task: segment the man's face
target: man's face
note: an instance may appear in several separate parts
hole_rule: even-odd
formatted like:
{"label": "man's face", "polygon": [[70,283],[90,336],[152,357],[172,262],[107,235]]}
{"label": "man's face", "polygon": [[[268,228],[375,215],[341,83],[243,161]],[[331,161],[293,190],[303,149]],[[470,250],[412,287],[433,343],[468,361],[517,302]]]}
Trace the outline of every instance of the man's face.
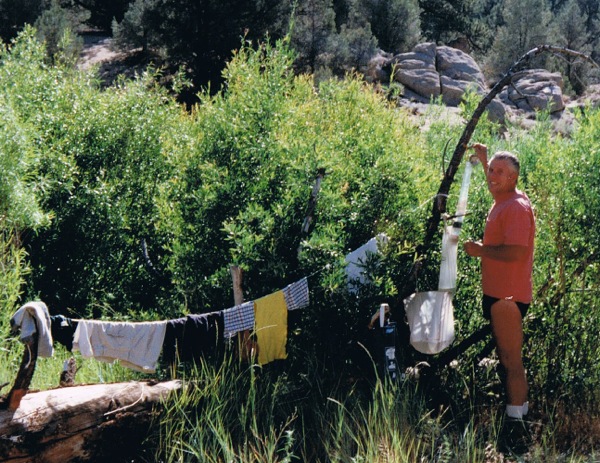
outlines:
{"label": "man's face", "polygon": [[517,180],[517,173],[513,165],[509,160],[503,159],[492,159],[488,168],[487,178],[488,188],[491,194],[495,197],[515,191]]}

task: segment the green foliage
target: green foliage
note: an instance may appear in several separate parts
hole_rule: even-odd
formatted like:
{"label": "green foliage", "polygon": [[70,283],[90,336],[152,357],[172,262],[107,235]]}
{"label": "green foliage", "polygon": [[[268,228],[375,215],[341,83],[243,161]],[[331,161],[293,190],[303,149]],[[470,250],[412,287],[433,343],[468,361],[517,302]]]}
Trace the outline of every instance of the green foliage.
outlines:
{"label": "green foliage", "polygon": [[[593,44],[592,35],[586,28],[587,18],[582,12],[576,0],[570,0],[561,9],[555,17],[556,27],[560,34],[557,43],[566,48],[580,52],[590,56],[593,49],[592,42]],[[580,60],[576,60],[572,57],[567,56],[553,65],[566,77],[570,86],[577,95],[582,95],[586,88],[588,83],[587,77],[590,71],[591,65]]]}
{"label": "green foliage", "polygon": [[100,30],[109,31],[114,20],[120,23],[132,0],[112,0],[108,2],[104,0],[59,0],[62,6],[78,12],[82,10],[89,13],[89,17],[86,22],[92,27]]}
{"label": "green foliage", "polygon": [[[308,79],[294,77],[291,71],[292,56],[285,46],[275,48],[266,45],[254,51],[244,47],[226,70],[228,86],[224,92],[214,97],[205,94],[195,116],[193,134],[181,159],[175,159],[177,180],[169,198],[164,201],[162,224],[174,228],[167,233],[173,236],[171,270],[190,307],[210,307],[211,301],[228,300],[231,288],[228,266],[234,263],[244,267],[247,297],[252,298],[281,287],[295,278],[320,271],[329,264],[336,265],[346,253],[360,246],[381,231],[407,238],[422,226],[409,213],[398,220],[398,211],[414,209],[422,198],[414,182],[429,182],[428,173],[418,166],[423,156],[418,146],[407,143],[414,128],[403,114],[390,111],[385,101],[357,79],[324,83],[316,94]],[[308,239],[301,234],[301,227],[312,184],[319,169],[327,171],[319,197],[314,226]]]}
{"label": "green foliage", "polygon": [[210,82],[217,87],[221,84],[221,72],[235,49],[240,45],[240,36],[250,40],[262,39],[267,35],[276,38],[281,36],[286,25],[290,7],[290,3],[273,0],[263,0],[255,2],[249,2],[241,0],[205,0],[194,2],[182,0],[136,2],[131,5],[123,20],[117,18],[119,37],[129,44],[135,35],[138,46],[147,41],[147,46],[153,46],[165,51],[171,63],[186,66],[198,89]]}
{"label": "green foliage", "polygon": [[76,30],[79,25],[69,11],[60,7],[58,0],[53,0],[49,9],[44,10],[35,23],[35,27],[38,32],[38,38],[45,43],[47,52],[51,59],[61,59],[74,64],[81,51],[83,44],[82,38],[75,35],[73,31]]}
{"label": "green foliage", "polygon": [[[222,74],[226,84],[217,92],[201,91],[199,104],[185,111],[155,83],[159,76],[152,72],[101,91],[94,77],[59,61],[51,66],[33,30],[28,29],[1,54],[0,67],[0,160],[4,174],[1,181],[2,283],[0,329],[4,340],[10,314],[24,297],[40,297],[54,312],[140,320],[222,309],[231,305],[230,264],[244,268],[244,298],[259,298],[307,275],[311,286],[311,308],[292,314],[286,363],[261,372],[230,364],[231,372],[199,370],[200,384],[177,404],[164,439],[174,461],[201,449],[227,459],[242,458],[252,461],[282,461],[313,450],[322,461],[374,458],[381,443],[393,455],[423,456],[460,454],[465,461],[484,459],[478,447],[490,434],[480,435],[470,413],[458,416],[456,430],[448,434],[438,416],[420,420],[424,410],[405,408],[403,390],[374,389],[373,334],[364,327],[380,301],[390,301],[401,332],[405,334],[401,303],[438,184],[463,127],[435,116],[440,107],[432,104],[428,123],[420,124],[354,75],[313,85],[312,76],[293,74],[294,53],[287,39],[273,45],[244,43]],[[597,359],[600,204],[600,112],[587,107],[569,140],[552,134],[547,114],[541,114],[535,129],[523,134],[510,127],[508,137],[500,137],[496,126],[483,117],[472,139],[488,144],[491,150],[508,149],[519,154],[522,165],[520,187],[530,195],[536,209],[538,231],[534,280],[537,293],[527,323],[526,359],[533,397],[541,405],[568,396],[571,404],[597,409],[597,389],[600,377]],[[436,393],[443,390],[445,402],[460,410],[498,405],[498,398],[486,392],[495,372],[475,370],[476,347],[438,377]],[[478,261],[459,252],[459,286],[454,300],[459,341],[483,323],[479,307],[480,290]],[[347,292],[344,256],[381,232],[390,240],[384,254],[367,262],[372,279],[355,293]],[[490,200],[480,168],[474,170],[468,212],[461,238],[481,238]],[[420,291],[435,288],[439,258],[439,240],[434,241],[417,276]],[[301,230],[315,178],[320,169],[325,172],[309,231]],[[1,353],[2,374],[9,378],[18,363],[18,343],[12,338]],[[414,365],[415,357],[402,336],[397,349],[403,365]],[[389,422],[425,437],[416,444],[407,433],[389,434]],[[50,360],[38,384],[46,388],[59,361]],[[469,117],[478,101],[476,94],[466,94],[462,116]],[[88,371],[91,378],[124,374],[104,365],[99,373]],[[455,207],[460,181],[449,192],[448,211]],[[296,412],[292,398],[303,403]]]}
{"label": "green foliage", "polygon": [[[542,44],[555,44],[552,26],[552,16],[546,0],[506,0],[502,9],[502,23],[496,31],[494,42],[490,51],[485,60],[486,74],[494,79],[504,74],[517,59],[530,50]],[[529,65],[543,67],[545,62],[545,56],[539,56]]]}
{"label": "green foliage", "polygon": [[384,50],[393,53],[397,53],[409,51],[417,44],[421,37],[421,25],[419,16],[420,12],[418,1],[412,0],[365,0],[363,4],[373,35],[377,38],[379,47]]}
{"label": "green foliage", "polygon": [[600,162],[600,139],[597,133],[598,115],[594,114],[581,120],[581,126],[571,140],[554,140],[544,147],[544,162],[539,162],[531,173],[531,181],[534,187],[539,226],[537,258],[538,264],[537,278],[539,291],[539,320],[533,326],[534,332],[552,333],[552,336],[541,336],[534,345],[537,354],[539,385],[551,398],[564,393],[566,387],[577,392],[580,397],[595,397],[592,385],[599,379],[599,373],[592,359],[599,353],[594,333],[598,332],[597,313],[598,303],[599,259],[598,212],[600,211],[598,173]]}
{"label": "green foliage", "polygon": [[142,51],[146,52],[151,48],[160,48],[160,43],[158,39],[158,35],[154,32],[156,24],[156,18],[153,17],[157,7],[157,0],[136,0],[131,2],[121,22],[113,21],[112,29],[113,33],[113,42],[115,47],[126,50],[142,47]]}
{"label": "green foliage", "polygon": [[315,72],[318,68],[323,66],[323,58],[327,55],[329,44],[329,38],[335,34],[335,13],[331,0],[307,0],[299,2],[293,13],[291,37],[292,45],[298,51],[299,55],[297,59],[296,66],[300,72]]}
{"label": "green foliage", "polygon": [[[9,333],[10,326],[9,321],[19,300],[27,275],[28,269],[24,250],[20,247],[18,237],[5,229],[1,233],[0,262],[0,338],[4,339]],[[8,348],[5,352],[9,352]]]}
{"label": "green foliage", "polygon": [[[144,79],[103,93],[101,99],[94,89],[81,88],[77,99],[68,107],[54,107],[42,124],[54,133],[45,141],[51,151],[62,154],[45,167],[50,171],[62,168],[64,162],[68,163],[71,174],[68,183],[58,182],[46,191],[45,206],[56,211],[56,220],[30,243],[32,261],[38,269],[35,280],[43,292],[49,294],[57,305],[82,311],[92,304],[117,306],[117,311],[126,312],[131,306],[139,308],[159,303],[156,299],[162,283],[145,263],[142,244],[148,249],[155,260],[158,256],[153,252],[160,243],[155,237],[156,208],[154,198],[166,173],[161,138],[167,136],[170,123],[177,120],[179,112],[172,104],[168,104],[161,92],[148,93],[151,76],[147,75]],[[61,120],[60,130],[53,127],[54,120]],[[42,255],[53,256],[52,260],[38,259]]]}
{"label": "green foliage", "polygon": [[[51,214],[40,205],[44,182],[39,182],[36,175],[41,159],[41,152],[35,141],[35,127],[20,116],[17,107],[21,102],[12,91],[20,85],[26,86],[25,80],[30,81],[44,68],[31,63],[37,58],[42,58],[43,53],[30,53],[22,42],[14,45],[14,55],[2,48],[0,67],[0,79],[3,89],[0,93],[0,169],[2,173],[0,180],[0,335],[4,336],[8,329],[8,321],[22,293],[28,268],[22,243],[24,233],[34,231],[47,224]],[[18,64],[22,59],[29,72],[17,72]],[[23,37],[23,42],[33,41],[33,33]]]}
{"label": "green foliage", "polygon": [[[49,305],[63,311],[70,308],[81,314],[88,312],[93,302],[101,306],[119,301],[121,311],[126,312],[130,305],[154,304],[163,283],[150,273],[144,262],[141,245],[145,240],[155,260],[153,251],[161,243],[154,238],[154,196],[165,172],[161,138],[167,135],[170,122],[178,119],[181,110],[154,85],[150,74],[136,82],[100,93],[90,76],[82,75],[68,66],[47,67],[43,49],[31,32],[22,36],[3,57],[0,73],[7,103],[4,110],[16,121],[6,129],[28,134],[20,141],[12,135],[6,142],[7,164],[10,160],[21,169],[16,177],[25,186],[7,189],[14,196],[25,189],[27,178],[34,178],[35,195],[24,195],[23,199],[9,203],[18,206],[13,210],[24,216],[35,217],[32,201],[39,201],[47,215],[52,211],[55,217],[50,226],[27,238],[26,244],[34,269],[32,281]],[[37,156],[35,163],[27,158]]]}
{"label": "green foliage", "polygon": [[377,42],[371,31],[369,24],[355,14],[354,19],[343,25],[338,35],[329,39],[335,44],[332,46],[334,57],[330,66],[336,72],[344,71],[343,74],[354,70],[365,69],[371,57],[376,53]]}
{"label": "green foliage", "polygon": [[465,37],[472,43],[480,43],[482,36],[488,34],[481,18],[477,15],[478,7],[477,2],[472,0],[420,0],[419,5],[421,9],[421,21],[422,35],[429,40],[436,42],[447,42],[458,37]]}

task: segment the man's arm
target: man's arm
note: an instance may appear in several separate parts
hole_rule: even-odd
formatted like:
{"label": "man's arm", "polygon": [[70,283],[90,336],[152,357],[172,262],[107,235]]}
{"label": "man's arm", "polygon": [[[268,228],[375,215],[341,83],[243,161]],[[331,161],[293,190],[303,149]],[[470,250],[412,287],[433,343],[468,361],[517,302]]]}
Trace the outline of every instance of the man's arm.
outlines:
{"label": "man's arm", "polygon": [[510,262],[522,260],[528,255],[528,247],[521,245],[485,245],[479,242],[468,241],[464,243],[464,248],[467,254],[474,257],[482,257],[505,262]]}

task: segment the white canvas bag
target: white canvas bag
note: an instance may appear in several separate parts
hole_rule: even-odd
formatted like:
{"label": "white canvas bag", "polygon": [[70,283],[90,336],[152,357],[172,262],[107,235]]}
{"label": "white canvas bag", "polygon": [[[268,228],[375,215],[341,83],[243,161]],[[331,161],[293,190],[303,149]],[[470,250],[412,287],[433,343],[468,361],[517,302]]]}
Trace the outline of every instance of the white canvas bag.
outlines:
{"label": "white canvas bag", "polygon": [[437,354],[449,346],[455,338],[452,299],[452,293],[445,291],[416,292],[404,300],[410,331],[410,343],[417,351],[427,354]]}
{"label": "white canvas bag", "polygon": [[404,300],[405,309],[410,330],[410,343],[417,351],[427,354],[437,354],[451,345],[455,337],[453,308],[452,299],[456,288],[457,270],[457,257],[458,239],[466,211],[469,185],[473,165],[477,163],[477,158],[472,157],[466,164],[463,176],[456,214],[451,225],[445,225],[442,243],[442,253],[438,287],[438,291],[418,292],[413,294]]}

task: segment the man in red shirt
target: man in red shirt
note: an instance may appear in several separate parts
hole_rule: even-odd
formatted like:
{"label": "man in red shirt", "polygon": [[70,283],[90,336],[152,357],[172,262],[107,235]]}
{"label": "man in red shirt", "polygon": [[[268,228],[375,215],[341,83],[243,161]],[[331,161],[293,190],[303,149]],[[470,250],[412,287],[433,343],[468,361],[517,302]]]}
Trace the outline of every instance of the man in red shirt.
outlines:
{"label": "man in red shirt", "polygon": [[531,204],[527,195],[516,188],[520,167],[519,160],[510,152],[499,152],[494,155],[488,166],[487,155],[487,146],[477,143],[472,146],[486,173],[488,188],[493,197],[494,202],[488,214],[484,233],[483,242],[468,241],[464,243],[464,249],[468,255],[481,258],[484,316],[491,321],[492,332],[496,342],[496,349],[501,365],[505,368],[507,401],[506,413],[510,418],[521,420],[528,410],[527,394],[528,388],[522,357],[523,334],[522,321],[532,299],[532,271],[534,248],[535,220]]}

